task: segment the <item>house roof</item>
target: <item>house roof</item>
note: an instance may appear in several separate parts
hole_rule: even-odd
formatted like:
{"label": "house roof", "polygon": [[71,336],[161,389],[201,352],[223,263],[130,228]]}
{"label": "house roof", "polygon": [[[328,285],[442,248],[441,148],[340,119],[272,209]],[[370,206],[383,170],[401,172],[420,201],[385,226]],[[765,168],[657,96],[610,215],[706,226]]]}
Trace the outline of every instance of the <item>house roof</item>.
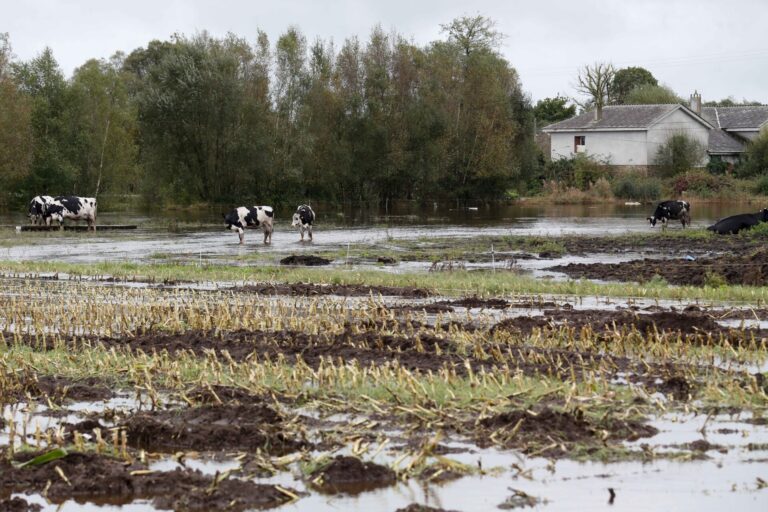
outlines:
{"label": "house roof", "polygon": [[745,150],[745,145],[743,141],[738,140],[723,130],[717,128],[710,130],[707,151],[711,154],[730,154],[743,153]]}
{"label": "house roof", "polygon": [[596,121],[594,117],[594,111],[590,111],[560,122],[551,124],[543,128],[543,132],[574,131],[603,131],[626,130],[645,130],[676,110],[681,109],[689,113],[694,120],[701,122],[711,128],[711,123],[695,114],[686,107],[679,104],[656,104],[652,105],[613,105],[603,107],[602,118]]}
{"label": "house roof", "polygon": [[768,106],[736,106],[734,107],[706,107],[702,108],[702,117],[704,118],[714,126],[729,131],[758,131],[764,126],[768,126]]}

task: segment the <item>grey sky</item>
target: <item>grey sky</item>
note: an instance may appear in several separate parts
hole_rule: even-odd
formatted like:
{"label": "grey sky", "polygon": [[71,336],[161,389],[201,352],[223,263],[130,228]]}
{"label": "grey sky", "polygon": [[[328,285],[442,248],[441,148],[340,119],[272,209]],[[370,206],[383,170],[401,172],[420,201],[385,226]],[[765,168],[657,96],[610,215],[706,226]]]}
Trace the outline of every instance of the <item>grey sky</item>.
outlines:
{"label": "grey sky", "polygon": [[373,26],[380,23],[385,30],[395,30],[420,45],[441,38],[439,25],[461,15],[483,14],[496,20],[498,29],[506,35],[501,52],[520,73],[523,87],[535,100],[560,93],[571,96],[575,93],[572,86],[577,67],[597,61],[611,61],[618,67],[640,65],[650,70],[659,80],[686,98],[696,88],[706,100],[730,97],[768,102],[768,0],[515,0],[497,1],[417,0],[335,1],[289,0],[276,1],[242,0],[130,0],[122,2],[83,0],[2,0],[0,32],[9,32],[14,51],[21,60],[31,59],[48,45],[67,75],[89,58],[108,57],[119,49],[127,53],[153,39],[166,39],[175,32],[191,35],[203,29],[218,36],[230,31],[253,42],[258,27],[267,32],[272,42],[290,25],[297,25],[311,42],[318,36],[338,43],[355,34],[365,41]]}

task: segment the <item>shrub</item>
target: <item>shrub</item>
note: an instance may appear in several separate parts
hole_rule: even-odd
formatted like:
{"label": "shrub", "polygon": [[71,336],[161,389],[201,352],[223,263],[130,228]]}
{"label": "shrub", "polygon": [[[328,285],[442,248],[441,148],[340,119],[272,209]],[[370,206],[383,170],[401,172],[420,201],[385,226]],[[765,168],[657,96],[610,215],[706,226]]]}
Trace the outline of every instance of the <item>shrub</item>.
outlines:
{"label": "shrub", "polygon": [[740,163],[737,170],[737,174],[741,177],[755,176],[764,174],[768,174],[768,129],[763,129],[759,135],[748,144],[746,148],[744,161]]}
{"label": "shrub", "polygon": [[764,195],[768,196],[768,175],[762,175],[756,182],[754,186],[753,191],[755,194]]}
{"label": "shrub", "polygon": [[622,199],[628,199],[640,201],[649,201],[661,198],[661,186],[658,179],[626,175],[614,181],[612,191],[615,196]]}
{"label": "shrub", "polygon": [[704,159],[706,153],[704,148],[699,142],[684,134],[676,134],[669,137],[667,141],[658,148],[654,163],[666,176],[674,176],[682,172],[700,165]]}
{"label": "shrub", "polygon": [[733,189],[733,179],[726,176],[715,176],[705,171],[690,171],[675,178],[673,182],[672,187],[674,194],[679,196],[684,192],[688,192],[703,197],[711,197]]}
{"label": "shrub", "polygon": [[590,196],[596,199],[612,199],[613,195],[612,188],[610,183],[605,177],[601,177],[589,185],[588,192]]}
{"label": "shrub", "polygon": [[713,155],[707,165],[707,170],[712,174],[720,175],[724,175],[728,168],[728,163],[724,161],[719,157]]}

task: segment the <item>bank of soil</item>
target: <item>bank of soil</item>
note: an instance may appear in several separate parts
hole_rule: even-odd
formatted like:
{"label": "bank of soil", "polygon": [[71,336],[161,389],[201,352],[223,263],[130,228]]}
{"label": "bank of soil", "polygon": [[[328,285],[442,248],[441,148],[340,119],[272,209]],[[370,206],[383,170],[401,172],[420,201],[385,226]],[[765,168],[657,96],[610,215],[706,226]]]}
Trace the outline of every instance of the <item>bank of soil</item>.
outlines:
{"label": "bank of soil", "polygon": [[[47,499],[56,504],[72,499],[112,505],[126,504],[138,499],[149,499],[156,508],[183,511],[227,510],[236,512],[259,508],[272,507],[291,501],[290,497],[273,485],[267,485],[231,478],[218,479],[195,470],[181,469],[164,472],[150,472],[145,465],[134,460],[128,461],[101,454],[73,452],[51,462],[17,468],[4,456],[0,462],[0,488],[7,492],[26,493],[45,491]],[[14,462],[23,462],[31,459],[39,453],[26,453],[13,458]]]}
{"label": "bank of soil", "polygon": [[248,285],[230,288],[234,293],[246,293],[264,295],[313,296],[326,296],[330,295],[343,296],[367,296],[372,295],[393,296],[413,298],[426,298],[434,294],[430,291],[422,288],[357,285],[344,285],[301,283],[259,283],[261,284]]}
{"label": "bank of soil", "polygon": [[392,485],[397,481],[395,472],[389,468],[369,461],[364,462],[355,457],[338,455],[329,462],[309,474],[309,481],[315,488],[327,493],[341,493],[356,494],[361,492]]}
{"label": "bank of soil", "polygon": [[645,259],[619,263],[574,263],[552,267],[546,270],[562,272],[570,277],[617,281],[645,282],[655,278],[661,278],[672,284],[696,286],[726,284],[735,285],[764,286],[768,285],[768,249],[762,248],[745,253],[692,259]]}

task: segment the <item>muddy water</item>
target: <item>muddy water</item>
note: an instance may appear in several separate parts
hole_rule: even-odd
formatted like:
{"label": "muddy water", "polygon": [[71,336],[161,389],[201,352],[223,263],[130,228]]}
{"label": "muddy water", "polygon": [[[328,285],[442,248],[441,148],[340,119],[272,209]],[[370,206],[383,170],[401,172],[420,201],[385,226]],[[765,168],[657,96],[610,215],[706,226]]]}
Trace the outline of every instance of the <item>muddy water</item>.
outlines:
{"label": "muddy water", "polygon": [[[58,260],[74,262],[119,261],[160,261],[167,258],[207,261],[230,262],[257,252],[271,254],[328,250],[343,251],[347,244],[385,244],[388,240],[423,237],[470,237],[478,235],[542,235],[553,236],[571,234],[598,235],[634,232],[646,232],[651,229],[645,219],[653,209],[652,205],[630,206],[618,205],[564,206],[519,204],[511,206],[478,207],[474,209],[433,209],[399,208],[387,215],[367,210],[344,212],[317,210],[316,236],[312,243],[299,244],[299,234],[290,227],[290,212],[277,212],[272,246],[263,246],[260,230],[247,230],[245,246],[239,246],[236,233],[226,231],[220,221],[220,211],[173,212],[153,216],[136,212],[102,213],[98,222],[105,224],[138,224],[140,229],[133,231],[104,231],[96,233],[49,232],[45,233],[17,233],[11,226],[23,224],[26,220],[20,212],[0,214],[0,239],[0,259],[15,260]],[[756,206],[740,204],[694,204],[693,226],[705,226],[724,216],[739,212],[757,210]]]}

